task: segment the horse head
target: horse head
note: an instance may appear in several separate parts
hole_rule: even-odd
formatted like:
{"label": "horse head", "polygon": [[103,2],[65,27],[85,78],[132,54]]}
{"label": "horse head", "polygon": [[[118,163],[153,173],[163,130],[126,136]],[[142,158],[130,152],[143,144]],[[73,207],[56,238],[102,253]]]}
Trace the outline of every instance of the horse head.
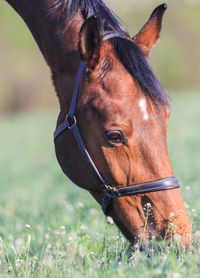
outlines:
{"label": "horse head", "polygon": [[[79,33],[79,50],[80,56],[85,65],[85,69],[80,79],[79,92],[76,108],[77,122],[86,148],[99,172],[104,178],[109,187],[115,190],[122,188],[164,179],[172,177],[173,173],[168,154],[166,137],[168,120],[170,113],[170,107],[168,103],[167,96],[154,75],[147,61],[150,52],[160,37],[161,24],[166,5],[160,5],[153,13],[148,21],[136,36],[131,38],[114,30],[107,32],[102,32],[97,16],[92,16],[84,22]],[[180,189],[176,189],[147,192],[140,194],[132,194],[113,199],[106,213],[112,217],[117,225],[127,238],[133,243],[142,238],[145,245],[152,236],[167,238],[178,234],[187,245],[191,239],[191,225],[180,194]],[[75,150],[72,157],[71,149],[77,149],[77,145],[66,131],[56,142],[57,157],[64,172],[78,185],[88,190],[101,205],[104,194],[98,182],[91,174],[86,164]]]}

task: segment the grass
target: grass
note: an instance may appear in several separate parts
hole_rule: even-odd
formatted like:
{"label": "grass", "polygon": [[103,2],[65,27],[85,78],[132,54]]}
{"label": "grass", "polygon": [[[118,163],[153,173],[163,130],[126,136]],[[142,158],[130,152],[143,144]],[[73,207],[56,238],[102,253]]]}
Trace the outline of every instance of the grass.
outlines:
{"label": "grass", "polygon": [[108,224],[98,205],[88,193],[72,184],[62,173],[56,161],[53,144],[52,135],[56,120],[56,113],[52,112],[11,115],[0,119],[1,133],[0,164],[0,187],[1,191],[0,210],[0,277],[75,277],[131,277],[165,277],[170,278],[187,277],[200,277],[200,207],[198,182],[200,178],[200,148],[199,144],[200,136],[199,124],[200,114],[199,107],[200,95],[193,93],[173,96],[173,106],[172,116],[169,123],[168,142],[170,155],[175,173],[180,179],[183,185],[182,192],[184,199],[187,204],[194,228],[194,245],[188,250],[180,249],[177,242],[174,246],[167,247],[162,243],[153,243],[154,247],[148,251],[151,255],[150,259],[147,252],[137,252],[132,256],[128,250],[128,243],[113,224]]}

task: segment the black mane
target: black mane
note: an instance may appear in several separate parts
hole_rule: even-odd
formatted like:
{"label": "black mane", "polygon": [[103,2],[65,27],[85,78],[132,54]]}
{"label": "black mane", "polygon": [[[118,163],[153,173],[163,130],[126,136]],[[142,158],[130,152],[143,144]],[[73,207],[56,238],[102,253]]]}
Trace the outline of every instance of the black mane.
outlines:
{"label": "black mane", "polygon": [[166,94],[159,83],[147,61],[141,49],[134,43],[129,39],[130,37],[128,33],[112,10],[107,7],[105,3],[101,0],[55,0],[49,7],[49,12],[53,11],[58,10],[60,15],[59,22],[61,24],[65,24],[69,23],[80,10],[85,18],[86,19],[93,15],[97,16],[99,25],[102,31],[102,33],[106,31],[114,31],[120,34],[123,37],[116,37],[111,39],[114,46],[119,59],[124,66],[137,82],[147,97],[153,100],[153,102],[158,102],[162,104],[168,104]]}

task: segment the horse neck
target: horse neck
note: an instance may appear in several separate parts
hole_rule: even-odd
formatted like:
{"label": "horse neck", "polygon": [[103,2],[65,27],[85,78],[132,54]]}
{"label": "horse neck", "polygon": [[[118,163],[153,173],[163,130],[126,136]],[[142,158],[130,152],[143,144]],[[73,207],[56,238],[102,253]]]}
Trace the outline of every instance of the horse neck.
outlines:
{"label": "horse neck", "polygon": [[70,104],[74,86],[75,82],[76,75],[81,61],[79,52],[78,51],[79,32],[82,25],[84,21],[82,14],[77,14],[74,18],[72,22],[67,27],[62,34],[64,36],[63,41],[63,46],[65,53],[60,58],[59,66],[60,64],[59,70],[55,70],[51,67],[53,83],[59,100],[61,113],[61,120],[63,120],[66,115],[66,113],[69,109]]}
{"label": "horse neck", "polygon": [[74,19],[68,27],[66,23],[60,23],[60,18],[64,7],[52,10],[49,9],[50,5],[55,4],[55,0],[6,0],[17,12],[22,18],[30,30],[47,63],[54,74],[57,73],[57,74],[66,71],[75,71],[77,67],[76,62],[79,56],[77,51],[78,37],[79,31],[82,24],[84,20],[82,14],[78,13]]}

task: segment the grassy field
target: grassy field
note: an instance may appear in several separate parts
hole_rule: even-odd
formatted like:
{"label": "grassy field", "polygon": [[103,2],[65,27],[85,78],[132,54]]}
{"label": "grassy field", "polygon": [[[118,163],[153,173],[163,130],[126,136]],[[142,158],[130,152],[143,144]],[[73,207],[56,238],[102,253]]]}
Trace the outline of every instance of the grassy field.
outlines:
{"label": "grassy field", "polygon": [[187,94],[174,96],[172,103],[172,114],[169,124],[168,139],[170,156],[175,173],[180,179],[183,185],[181,190],[193,223],[194,231],[194,245],[188,250],[182,249],[178,251],[177,245],[169,248],[160,243],[152,250],[147,250],[152,254],[149,259],[146,252],[136,252],[132,257],[128,251],[128,243],[113,224],[108,224],[99,207],[89,194],[74,185],[62,174],[55,157],[52,136],[56,120],[56,112],[11,115],[0,119],[1,133],[0,158],[0,188],[1,192],[0,209],[0,277],[68,277],[72,278],[97,277],[163,277],[173,278],[186,277],[200,277],[200,204],[199,200],[200,160],[200,131],[199,127],[200,111],[199,107],[200,94]]}

